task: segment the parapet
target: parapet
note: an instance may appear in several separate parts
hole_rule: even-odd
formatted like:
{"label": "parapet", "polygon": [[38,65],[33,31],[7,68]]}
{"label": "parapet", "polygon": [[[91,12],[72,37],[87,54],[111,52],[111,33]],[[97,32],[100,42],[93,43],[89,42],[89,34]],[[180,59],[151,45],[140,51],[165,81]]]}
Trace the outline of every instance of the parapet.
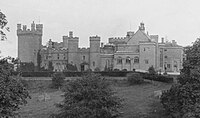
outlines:
{"label": "parapet", "polygon": [[69,36],[63,36],[63,40],[78,40],[80,38],[78,37],[73,37],[73,32],[71,30],[69,33]]}
{"label": "parapet", "polygon": [[79,48],[79,52],[89,52],[89,48]]}
{"label": "parapet", "polygon": [[114,38],[109,38],[109,43],[121,42],[119,43],[123,42],[126,42],[126,37],[112,37]]}
{"label": "parapet", "polygon": [[100,37],[96,35],[97,36],[93,36],[89,37],[90,39],[90,41],[100,41]]}
{"label": "parapet", "polygon": [[22,25],[21,24],[17,24],[17,35],[33,34],[35,34],[42,35],[43,31],[43,24],[36,24],[36,28],[35,29],[35,25],[34,21],[31,25],[31,29],[27,29],[27,25],[23,25],[22,29],[21,27]]}

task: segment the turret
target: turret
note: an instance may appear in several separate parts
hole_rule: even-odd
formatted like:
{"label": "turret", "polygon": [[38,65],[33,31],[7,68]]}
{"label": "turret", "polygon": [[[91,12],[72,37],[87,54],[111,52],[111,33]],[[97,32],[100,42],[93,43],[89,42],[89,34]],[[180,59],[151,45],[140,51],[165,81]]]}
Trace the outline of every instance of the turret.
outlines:
{"label": "turret", "polygon": [[69,33],[69,37],[72,38],[73,38],[73,32],[71,30]]}
{"label": "turret", "polygon": [[21,30],[21,24],[17,24],[17,30]]}
{"label": "turret", "polygon": [[100,52],[100,37],[98,36],[94,36],[90,37],[90,52]]}
{"label": "turret", "polygon": [[69,32],[69,36],[71,37],[66,36],[68,37],[64,37],[67,39],[68,49],[68,55],[69,53],[68,59],[68,63],[77,64],[79,62],[78,57],[78,53],[77,55],[78,51],[78,47],[79,39],[78,37],[73,37],[72,33],[73,35],[73,32]]}
{"label": "turret", "polygon": [[145,29],[144,24],[145,23],[141,22],[139,28],[139,30],[143,31],[144,33],[145,31]]}
{"label": "turret", "polygon": [[36,24],[36,31],[38,31],[42,33],[43,29],[43,24]]}
{"label": "turret", "polygon": [[98,36],[94,36],[90,37],[90,59],[89,57],[90,65],[90,69],[94,70],[94,69],[98,67],[98,68],[102,68],[100,66],[100,37]]}
{"label": "turret", "polygon": [[42,48],[42,31],[43,25],[41,24],[36,24],[36,30],[35,28],[35,24],[34,21],[31,25],[31,30],[26,28],[28,27],[25,25],[24,24],[21,30],[21,24],[17,24],[17,28],[18,44],[18,56],[21,62],[33,62],[36,67],[37,65],[37,55],[38,51]]}
{"label": "turret", "polygon": [[31,25],[31,31],[35,31],[35,24],[33,20],[33,23]]}

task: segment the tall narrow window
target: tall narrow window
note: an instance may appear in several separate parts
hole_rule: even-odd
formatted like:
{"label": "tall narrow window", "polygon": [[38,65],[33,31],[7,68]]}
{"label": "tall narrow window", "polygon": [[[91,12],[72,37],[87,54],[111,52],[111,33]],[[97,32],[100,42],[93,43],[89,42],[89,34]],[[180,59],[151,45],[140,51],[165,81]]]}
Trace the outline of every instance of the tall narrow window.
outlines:
{"label": "tall narrow window", "polygon": [[82,59],[85,60],[85,56],[84,55]]}
{"label": "tall narrow window", "polygon": [[64,53],[63,57],[64,61],[66,59],[66,55]]}
{"label": "tall narrow window", "polygon": [[147,64],[149,63],[149,60],[146,59],[144,60],[146,65]]}
{"label": "tall narrow window", "polygon": [[59,54],[57,54],[57,59],[59,59]]}
{"label": "tall narrow window", "polygon": [[95,62],[93,60],[93,66],[95,66]]}
{"label": "tall narrow window", "polygon": [[167,68],[170,68],[170,64],[167,64]]}
{"label": "tall narrow window", "polygon": [[139,63],[139,57],[135,57],[134,59],[134,63]]}
{"label": "tall narrow window", "polygon": [[122,64],[122,58],[120,57],[118,57],[117,62],[117,64]]}
{"label": "tall narrow window", "polygon": [[127,57],[126,60],[126,64],[130,64],[131,62],[131,61],[130,57]]}

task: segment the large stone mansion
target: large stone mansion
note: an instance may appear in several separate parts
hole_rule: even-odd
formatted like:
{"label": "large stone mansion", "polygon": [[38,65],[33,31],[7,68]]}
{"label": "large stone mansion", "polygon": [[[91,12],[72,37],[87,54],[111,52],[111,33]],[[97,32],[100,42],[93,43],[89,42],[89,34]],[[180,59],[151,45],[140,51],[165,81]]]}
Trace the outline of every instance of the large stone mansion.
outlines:
{"label": "large stone mansion", "polygon": [[94,70],[98,68],[102,71],[106,68],[123,70],[124,69],[130,71],[134,69],[139,70],[148,70],[149,67],[152,66],[157,70],[161,70],[162,71],[166,70],[172,72],[179,72],[182,67],[183,59],[183,47],[178,45],[174,39],[172,42],[164,41],[164,38],[161,38],[161,42],[159,42],[159,35],[150,35],[146,33],[144,23],[140,23],[139,29],[135,32],[129,31],[125,37],[115,38],[109,38],[108,43],[104,45],[101,41],[99,36],[93,36],[89,37],[90,44],[90,48],[79,48],[79,37],[73,36],[73,32],[70,31],[68,36],[63,36],[62,39],[63,41],[59,43],[49,40],[47,47],[42,45],[43,24],[35,24],[34,21],[31,25],[31,29],[27,29],[26,25],[21,26],[21,24],[17,24],[18,48],[18,56],[21,62],[33,62],[35,66],[38,66],[37,60],[38,52],[40,53],[41,57],[41,62],[40,66],[46,69],[48,68],[50,62],[52,62],[52,66],[54,67],[54,71],[63,71],[68,63],[76,66],[79,71],[84,71],[88,69]]}

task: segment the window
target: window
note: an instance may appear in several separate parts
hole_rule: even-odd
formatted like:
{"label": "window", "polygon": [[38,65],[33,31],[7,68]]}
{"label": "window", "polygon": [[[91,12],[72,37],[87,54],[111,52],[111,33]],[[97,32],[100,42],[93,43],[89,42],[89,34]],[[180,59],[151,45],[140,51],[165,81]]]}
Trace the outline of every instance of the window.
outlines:
{"label": "window", "polygon": [[65,60],[66,59],[66,55],[64,53],[63,59]]}
{"label": "window", "polygon": [[167,58],[167,56],[164,57]]}
{"label": "window", "polygon": [[126,64],[130,64],[131,62],[131,61],[130,57],[127,57],[126,60]]}
{"label": "window", "polygon": [[48,59],[48,55],[47,54],[46,59]]}
{"label": "window", "polygon": [[167,68],[170,68],[170,64],[167,64]]}
{"label": "window", "polygon": [[117,64],[122,64],[122,58],[120,56],[117,60]]}
{"label": "window", "polygon": [[139,57],[135,57],[134,59],[134,63],[139,63]]}
{"label": "window", "polygon": [[84,55],[82,59],[85,60],[85,56]]}
{"label": "window", "polygon": [[57,54],[57,59],[59,59],[59,54]]}
{"label": "window", "polygon": [[167,51],[167,49],[164,49],[164,51]]}
{"label": "window", "polygon": [[146,51],[145,47],[144,50],[145,51]]}
{"label": "window", "polygon": [[95,66],[95,62],[93,60],[93,66]]}
{"label": "window", "polygon": [[144,60],[146,65],[147,64],[150,62],[146,59]]}
{"label": "window", "polygon": [[111,66],[110,65],[110,60],[107,59],[106,62],[107,67]]}

